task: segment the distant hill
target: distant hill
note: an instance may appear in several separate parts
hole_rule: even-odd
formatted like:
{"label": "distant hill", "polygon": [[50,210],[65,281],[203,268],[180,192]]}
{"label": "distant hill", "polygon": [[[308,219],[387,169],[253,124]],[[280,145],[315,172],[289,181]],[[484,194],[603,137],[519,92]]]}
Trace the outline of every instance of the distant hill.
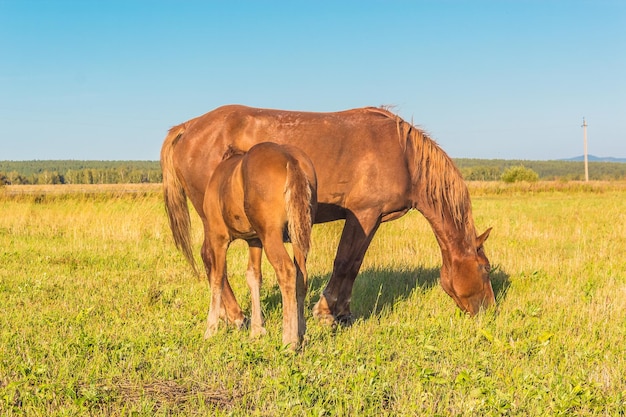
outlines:
{"label": "distant hill", "polygon": [[[599,162],[609,162],[622,163],[626,163],[626,158],[603,157],[599,157],[592,155],[588,155],[588,161]],[[561,160],[566,161],[584,161],[584,155],[580,155],[582,156],[577,156],[572,158],[564,159]]]}

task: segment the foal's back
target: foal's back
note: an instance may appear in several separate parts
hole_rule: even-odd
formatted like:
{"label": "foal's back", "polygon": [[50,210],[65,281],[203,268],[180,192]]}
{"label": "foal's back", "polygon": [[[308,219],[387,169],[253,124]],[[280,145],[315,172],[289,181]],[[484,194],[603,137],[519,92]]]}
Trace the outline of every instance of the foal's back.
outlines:
{"label": "foal's back", "polygon": [[[289,234],[293,243],[307,252],[309,247],[310,229],[316,206],[316,174],[311,161],[300,149],[289,145],[279,145],[267,142],[255,145],[242,160],[242,171],[245,213],[255,230],[274,228],[281,231],[289,223]],[[301,230],[304,226],[308,230]]]}
{"label": "foal's back", "polygon": [[[316,203],[316,174],[310,159],[297,147],[266,142],[255,145],[247,153],[240,153],[231,149],[216,169],[209,183],[205,200],[205,209],[211,223],[224,223],[222,224],[210,224],[212,229],[230,234],[231,240],[239,238],[247,240],[255,237],[271,228],[283,228],[289,219],[285,199],[285,192],[304,192],[308,190],[293,190],[287,186],[288,168],[290,164],[298,167],[298,171],[304,174],[308,184],[314,189],[307,191],[312,195],[308,197],[310,205],[315,209]],[[222,222],[215,222],[217,217],[221,217]],[[214,216],[218,212],[222,216]]]}

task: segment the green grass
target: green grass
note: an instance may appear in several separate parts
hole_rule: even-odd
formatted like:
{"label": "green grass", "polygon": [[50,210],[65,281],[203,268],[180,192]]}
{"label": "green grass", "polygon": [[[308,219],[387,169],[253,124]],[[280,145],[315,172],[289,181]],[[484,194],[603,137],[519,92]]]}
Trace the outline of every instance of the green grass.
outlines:
{"label": "green grass", "polygon": [[[428,223],[416,212],[381,227],[366,257],[353,294],[352,308],[357,320],[350,328],[329,328],[316,323],[307,308],[308,335],[303,350],[294,355],[281,348],[281,298],[269,264],[264,263],[263,305],[269,335],[260,340],[250,340],[248,333],[223,326],[216,337],[206,342],[203,338],[209,295],[207,280],[195,278],[173,245],[159,193],[151,192],[136,194],[0,195],[0,415],[55,416],[82,415],[257,415],[261,416],[448,415],[624,415],[626,411],[626,261],[626,190],[622,186],[596,184],[592,186],[569,185],[534,189],[471,185],[477,231],[495,227],[485,247],[492,263],[499,310],[471,318],[460,313],[438,284],[440,253]],[[309,265],[312,286],[307,301],[311,308],[328,279],[342,224],[338,222],[315,226]],[[245,244],[235,243],[229,253],[229,275],[243,308],[249,312],[249,299],[243,276],[247,254]],[[197,246],[201,238],[199,221],[194,222]]]}

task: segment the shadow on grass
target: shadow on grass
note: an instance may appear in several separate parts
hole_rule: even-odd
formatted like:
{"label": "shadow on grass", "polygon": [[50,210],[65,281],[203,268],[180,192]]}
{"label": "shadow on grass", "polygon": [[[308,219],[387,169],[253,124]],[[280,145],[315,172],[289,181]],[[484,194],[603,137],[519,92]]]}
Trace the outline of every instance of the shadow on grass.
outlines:
{"label": "shadow on grass", "polygon": [[499,305],[506,299],[510,285],[510,276],[505,271],[504,272],[498,264],[491,271],[490,275],[492,286],[496,300],[497,305]]}
{"label": "shadow on grass", "polygon": [[[394,305],[409,298],[416,289],[423,293],[439,285],[440,268],[419,268],[411,269],[368,269],[360,272],[355,283],[352,296],[351,307],[354,319],[367,319],[387,309],[392,309]],[[505,298],[510,285],[509,280],[509,275],[496,266],[490,275],[495,296],[499,305]],[[306,308],[310,311],[318,300],[322,291],[330,278],[330,274],[311,276],[309,281],[308,302]],[[279,289],[276,285],[266,295],[263,300],[264,308],[270,311],[281,307],[281,294]]]}
{"label": "shadow on grass", "polygon": [[397,303],[405,301],[416,290],[422,293],[426,292],[438,285],[440,273],[439,268],[421,268],[398,270],[389,268],[364,270],[357,278],[353,291],[353,296],[351,304],[354,319],[368,319],[383,311],[392,309]]}

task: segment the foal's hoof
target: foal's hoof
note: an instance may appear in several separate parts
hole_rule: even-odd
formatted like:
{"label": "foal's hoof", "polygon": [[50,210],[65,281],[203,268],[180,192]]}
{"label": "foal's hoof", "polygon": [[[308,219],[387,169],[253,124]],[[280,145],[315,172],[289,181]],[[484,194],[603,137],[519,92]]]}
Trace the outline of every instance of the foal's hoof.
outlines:
{"label": "foal's hoof", "polygon": [[234,317],[229,317],[225,309],[223,307],[220,311],[220,315],[219,318],[224,321],[228,325],[233,325],[240,330],[248,327],[249,321],[247,317],[242,314],[237,315]]}
{"label": "foal's hoof", "polygon": [[318,321],[320,323],[323,325],[332,326],[336,324],[335,317],[331,314],[323,314],[317,315],[313,314]]}
{"label": "foal's hoof", "polygon": [[218,330],[218,326],[210,326],[212,327],[207,327],[207,329],[204,334],[204,338],[205,340],[210,338],[214,336],[217,332]]}
{"label": "foal's hoof", "polygon": [[322,295],[319,300],[315,305],[313,309],[313,315],[320,323],[328,325],[332,325],[335,323],[335,319],[332,313],[324,296]]}
{"label": "foal's hoof", "polygon": [[233,320],[232,323],[238,330],[243,330],[248,328],[250,324],[250,319],[245,316],[244,315],[241,319]]}
{"label": "foal's hoof", "polygon": [[250,323],[250,319],[245,316],[240,317],[242,318],[238,318],[234,320],[230,320],[225,318],[223,318],[224,322],[228,325],[232,325],[238,330],[243,330],[249,328]]}
{"label": "foal's hoof", "polygon": [[285,349],[285,352],[294,353],[296,352],[300,349],[301,345],[300,345],[299,341],[290,341],[290,342],[283,340],[283,345]]}
{"label": "foal's hoof", "polygon": [[251,333],[251,338],[255,339],[266,335],[267,333],[266,329],[262,326],[252,326]]}

